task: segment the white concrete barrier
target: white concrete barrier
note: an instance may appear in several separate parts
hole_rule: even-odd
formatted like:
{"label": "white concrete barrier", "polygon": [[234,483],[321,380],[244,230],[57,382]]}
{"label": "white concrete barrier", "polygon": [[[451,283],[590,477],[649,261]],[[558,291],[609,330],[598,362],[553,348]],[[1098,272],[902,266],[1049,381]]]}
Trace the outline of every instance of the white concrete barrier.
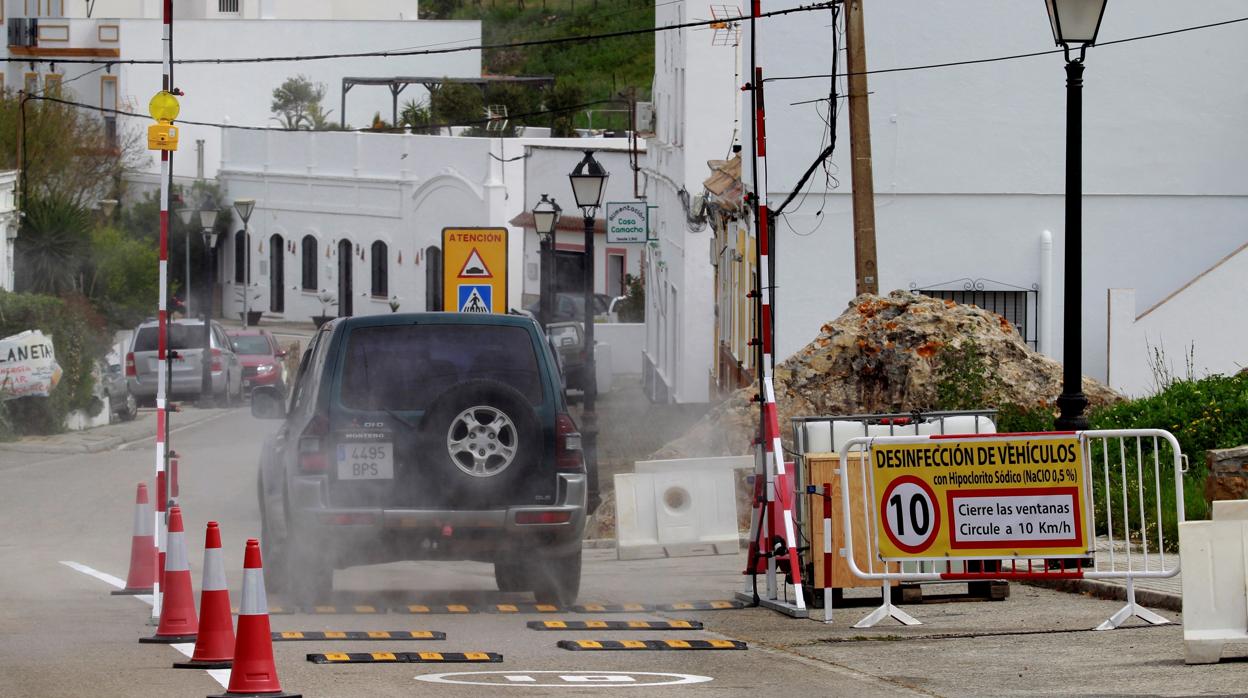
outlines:
{"label": "white concrete barrier", "polygon": [[727,456],[723,457],[710,457],[641,461],[636,461],[634,467],[635,473],[659,473],[684,470],[721,470],[730,471],[741,469],[753,470],[755,465],[753,456]]}
{"label": "white concrete barrier", "polygon": [[1182,573],[1183,616],[1185,660],[1189,664],[1218,663],[1225,644],[1248,642],[1248,595],[1245,585],[1248,575],[1245,547],[1248,542],[1248,521],[1240,520],[1186,521],[1179,524],[1180,562]]}
{"label": "white concrete barrier", "polygon": [[614,476],[616,503],[617,555],[620,560],[738,553],[739,548],[734,473],[721,467],[647,473],[618,474]]}

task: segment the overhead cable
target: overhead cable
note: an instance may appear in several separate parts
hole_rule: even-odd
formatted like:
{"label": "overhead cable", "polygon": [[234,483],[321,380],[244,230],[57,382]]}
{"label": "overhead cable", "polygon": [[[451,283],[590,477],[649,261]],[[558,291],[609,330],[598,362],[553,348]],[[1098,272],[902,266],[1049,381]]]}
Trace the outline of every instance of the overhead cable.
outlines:
{"label": "overhead cable", "polygon": [[[215,65],[283,62],[296,62],[361,58],[382,58],[447,54],[468,51],[518,48],[595,41],[690,28],[704,27],[722,23],[722,19],[692,21],[668,25],[590,34],[496,44],[483,44],[467,46],[408,50],[394,50],[298,55],[257,57],[176,59],[172,63],[183,65],[206,64]],[[161,59],[131,59],[65,58],[57,57],[54,62],[70,64],[151,65],[162,64]],[[763,18],[827,9],[837,4],[836,2],[818,2],[812,4],[762,13],[757,16]],[[36,59],[30,56],[16,57],[3,57],[3,62],[31,62]]]}

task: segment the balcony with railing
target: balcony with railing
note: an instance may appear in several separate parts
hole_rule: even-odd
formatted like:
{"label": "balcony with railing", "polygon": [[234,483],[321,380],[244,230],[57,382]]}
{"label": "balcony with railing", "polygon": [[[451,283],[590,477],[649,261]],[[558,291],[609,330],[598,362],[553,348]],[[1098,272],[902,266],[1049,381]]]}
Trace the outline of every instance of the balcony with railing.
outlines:
{"label": "balcony with railing", "polygon": [[6,20],[9,55],[44,59],[78,57],[120,57],[120,22],[115,19],[89,19],[46,17],[35,18],[21,17],[11,17]]}

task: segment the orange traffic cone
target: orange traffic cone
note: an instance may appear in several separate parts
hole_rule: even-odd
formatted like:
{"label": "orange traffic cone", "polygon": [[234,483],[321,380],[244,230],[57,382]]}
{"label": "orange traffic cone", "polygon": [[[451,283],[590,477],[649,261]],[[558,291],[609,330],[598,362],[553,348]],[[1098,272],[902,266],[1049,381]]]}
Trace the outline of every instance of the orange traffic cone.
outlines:
{"label": "orange traffic cone", "polygon": [[112,595],[152,594],[156,570],[154,525],[154,515],[145,483],[139,483],[137,487],[136,502],[133,525],[132,546],[129,571],[124,589],[112,591]]}
{"label": "orange traffic cone", "polygon": [[191,578],[187,558],[181,508],[173,505],[170,509],[164,577],[161,584],[162,602],[158,627],[155,635],[147,638],[140,638],[140,642],[159,643],[173,643],[192,642],[196,640],[198,629]]}
{"label": "orange traffic cone", "polygon": [[196,643],[192,657],[188,662],[174,662],[173,668],[223,669],[231,666],[235,641],[230,606],[229,594],[226,583],[218,522],[210,521],[207,525],[204,554],[204,560],[200,602],[200,621]]}
{"label": "orange traffic cone", "polygon": [[279,682],[274,659],[259,541],[253,538],[246,541],[242,598],[240,604],[236,642],[234,648],[234,659],[227,691],[208,698],[266,697],[301,698],[301,694],[283,693]]}

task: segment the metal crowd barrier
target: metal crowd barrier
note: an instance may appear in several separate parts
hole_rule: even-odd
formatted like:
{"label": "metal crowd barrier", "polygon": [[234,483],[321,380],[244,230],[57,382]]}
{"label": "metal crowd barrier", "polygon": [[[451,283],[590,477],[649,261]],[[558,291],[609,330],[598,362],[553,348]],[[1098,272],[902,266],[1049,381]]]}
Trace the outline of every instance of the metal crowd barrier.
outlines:
{"label": "metal crowd barrier", "polygon": [[[1100,631],[1115,628],[1134,615],[1151,624],[1164,624],[1170,621],[1135,603],[1135,580],[1169,578],[1180,573],[1176,539],[1168,550],[1165,532],[1165,516],[1173,516],[1175,529],[1184,520],[1183,479],[1185,458],[1175,437],[1163,429],[1128,430],[1093,430],[1064,434],[1065,438],[1077,437],[1082,456],[1081,488],[1083,498],[1082,525],[1089,534],[1087,550],[1079,554],[1051,555],[976,554],[965,557],[886,557],[880,552],[881,506],[862,507],[865,514],[855,521],[850,508],[850,488],[859,488],[866,502],[879,503],[871,468],[874,447],[934,443],[935,439],[976,443],[1023,439],[1061,438],[1062,433],[931,436],[860,437],[846,441],[840,451],[840,476],[845,547],[838,551],[856,577],[882,582],[883,604],[853,627],[870,627],[888,617],[908,625],[920,622],[891,603],[890,586],[895,583],[960,582],[994,580],[1125,580],[1126,605],[1096,628]],[[860,568],[854,554],[855,533],[861,526],[869,551],[867,569]],[[862,458],[848,458],[853,451],[862,453]]]}

